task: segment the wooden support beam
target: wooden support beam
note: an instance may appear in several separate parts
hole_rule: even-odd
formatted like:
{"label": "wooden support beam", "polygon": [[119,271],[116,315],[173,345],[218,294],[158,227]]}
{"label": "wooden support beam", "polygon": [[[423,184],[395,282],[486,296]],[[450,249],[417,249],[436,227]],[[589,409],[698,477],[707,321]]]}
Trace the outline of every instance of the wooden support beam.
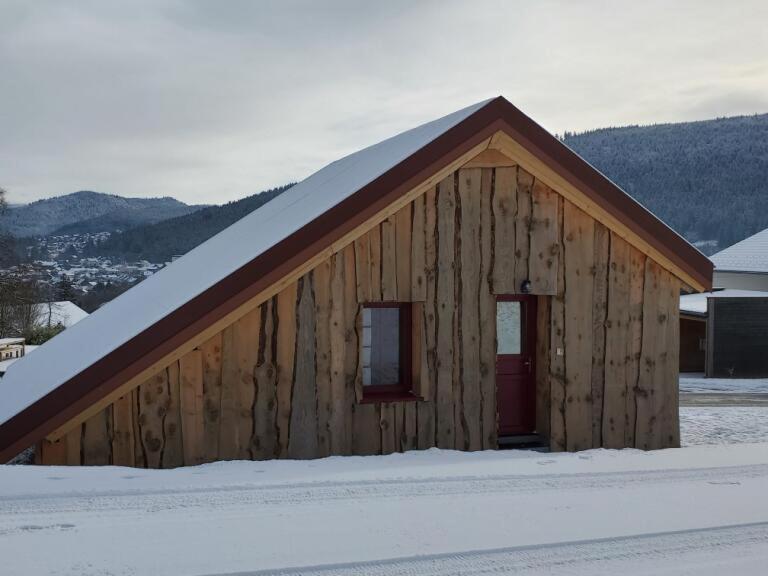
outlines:
{"label": "wooden support beam", "polygon": [[475,168],[485,168],[508,167],[512,167],[516,165],[515,161],[497,149],[488,149],[481,152],[476,156],[461,166],[462,169]]}

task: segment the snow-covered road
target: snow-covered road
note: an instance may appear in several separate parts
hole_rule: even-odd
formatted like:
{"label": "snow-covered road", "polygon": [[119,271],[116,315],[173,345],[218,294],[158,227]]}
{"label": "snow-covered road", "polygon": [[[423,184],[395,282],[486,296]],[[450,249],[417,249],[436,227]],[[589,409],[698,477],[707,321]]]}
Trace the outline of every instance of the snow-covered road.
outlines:
{"label": "snow-covered road", "polygon": [[[689,574],[699,576],[721,576],[727,573],[743,575],[761,574],[768,558],[768,522],[721,528],[714,528],[572,542],[529,546],[394,559],[390,560],[239,573],[238,576],[350,576],[362,574],[369,576],[467,576],[491,574],[523,575],[528,574],[613,575],[627,572],[628,565],[632,567],[631,574]],[[221,574],[209,576],[232,576]]]}
{"label": "snow-covered road", "polygon": [[635,451],[602,451],[552,455],[510,451],[467,454],[434,450],[382,457],[335,458],[306,462],[230,462],[170,471],[150,471],[115,468],[0,467],[0,551],[4,574],[218,574],[315,566],[326,566],[325,574],[477,574],[485,567],[497,573],[532,574],[590,574],[623,572],[626,576],[647,573],[704,574],[736,570],[748,575],[768,561],[768,507],[768,444],[696,447],[650,453]]}

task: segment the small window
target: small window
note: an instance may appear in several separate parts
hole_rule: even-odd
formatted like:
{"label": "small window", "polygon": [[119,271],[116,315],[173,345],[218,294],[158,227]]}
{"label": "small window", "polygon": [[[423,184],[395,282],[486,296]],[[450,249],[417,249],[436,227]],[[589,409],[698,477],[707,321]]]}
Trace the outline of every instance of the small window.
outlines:
{"label": "small window", "polygon": [[362,366],[363,394],[365,399],[410,396],[412,392],[411,377],[411,305],[406,303],[378,303],[364,305],[362,309]]}

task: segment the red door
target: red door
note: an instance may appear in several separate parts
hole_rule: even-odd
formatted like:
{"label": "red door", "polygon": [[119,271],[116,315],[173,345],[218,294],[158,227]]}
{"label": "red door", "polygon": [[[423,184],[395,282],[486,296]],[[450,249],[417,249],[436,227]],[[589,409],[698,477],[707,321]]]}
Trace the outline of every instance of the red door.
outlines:
{"label": "red door", "polygon": [[498,436],[504,436],[533,433],[535,429],[535,383],[534,354],[536,339],[536,296],[498,296],[496,307],[496,336],[497,346],[496,369],[498,424]]}

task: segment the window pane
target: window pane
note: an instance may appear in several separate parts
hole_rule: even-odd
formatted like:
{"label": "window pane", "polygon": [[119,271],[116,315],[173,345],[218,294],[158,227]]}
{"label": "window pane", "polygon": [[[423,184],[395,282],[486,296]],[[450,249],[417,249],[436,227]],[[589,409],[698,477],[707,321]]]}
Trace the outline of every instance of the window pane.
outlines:
{"label": "window pane", "polygon": [[363,333],[363,364],[362,371],[364,386],[395,385],[400,384],[400,308],[388,307],[381,308],[364,308],[362,325]]}
{"label": "window pane", "polygon": [[521,303],[514,301],[499,301],[497,304],[497,354],[521,354],[521,335],[522,331],[521,318]]}

